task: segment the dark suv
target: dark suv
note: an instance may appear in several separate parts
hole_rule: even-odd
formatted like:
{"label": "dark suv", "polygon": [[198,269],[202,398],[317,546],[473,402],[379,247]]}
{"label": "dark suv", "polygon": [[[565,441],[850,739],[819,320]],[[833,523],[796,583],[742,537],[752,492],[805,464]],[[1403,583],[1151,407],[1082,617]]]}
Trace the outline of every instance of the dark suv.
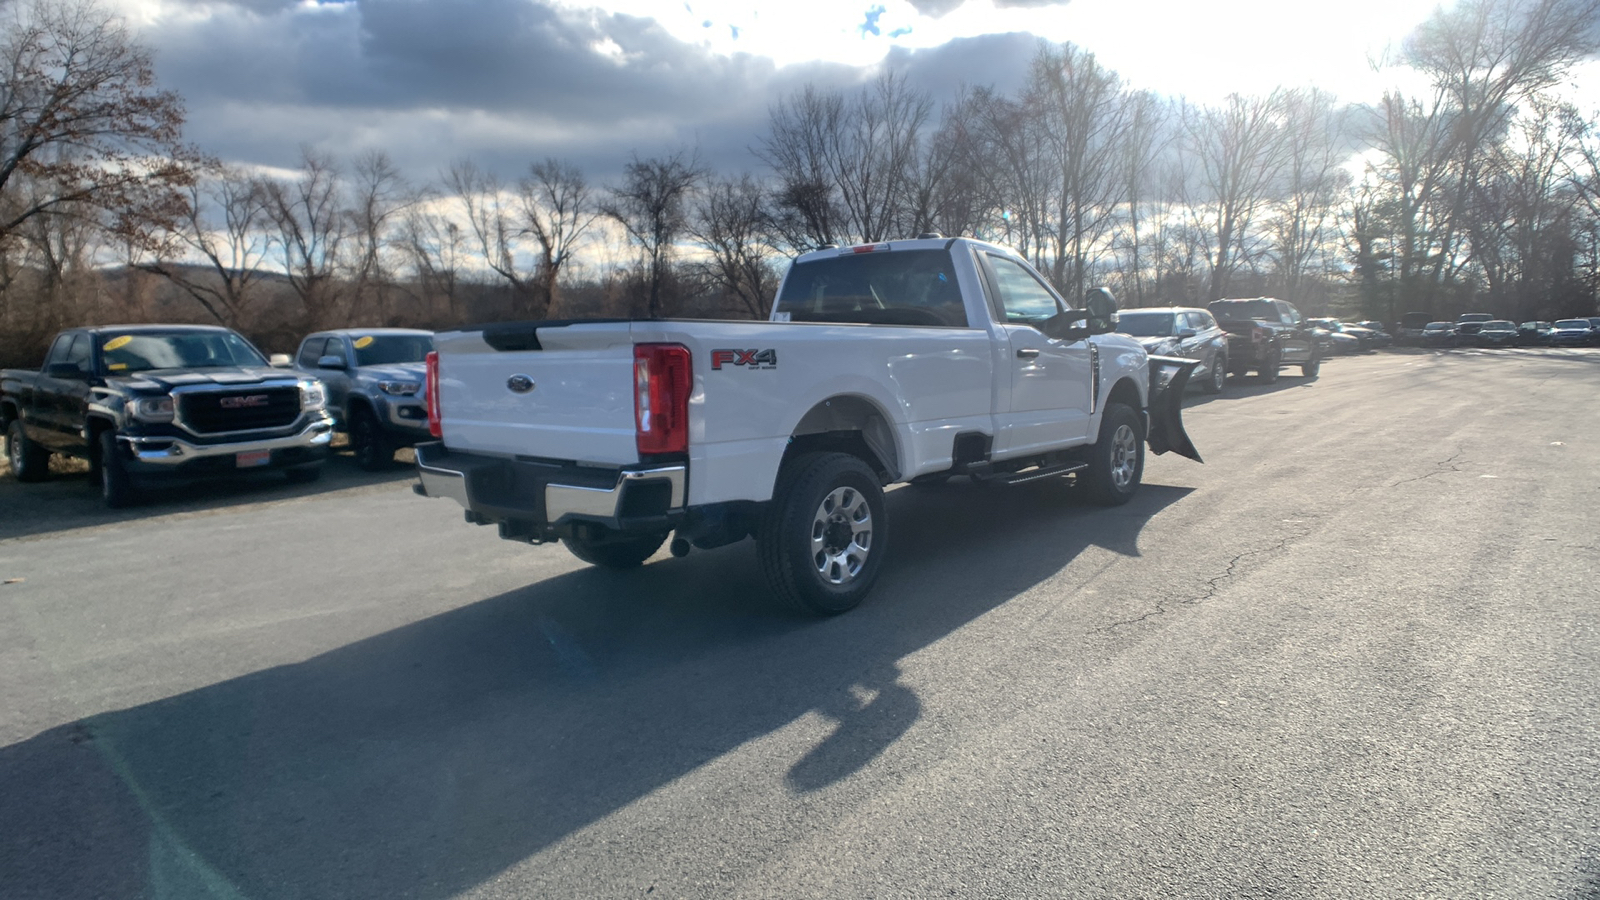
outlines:
{"label": "dark suv", "polygon": [[1279,368],[1284,365],[1299,365],[1305,377],[1315,377],[1320,369],[1321,353],[1311,327],[1290,302],[1272,298],[1226,299],[1214,301],[1207,307],[1228,334],[1230,374],[1241,375],[1254,368],[1262,383],[1276,382]]}

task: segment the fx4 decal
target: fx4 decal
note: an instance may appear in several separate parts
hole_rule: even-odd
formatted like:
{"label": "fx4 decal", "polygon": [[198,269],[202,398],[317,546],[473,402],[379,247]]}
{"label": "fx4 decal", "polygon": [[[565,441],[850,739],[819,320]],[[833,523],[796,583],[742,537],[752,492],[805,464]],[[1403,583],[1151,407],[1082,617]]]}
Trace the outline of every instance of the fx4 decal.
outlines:
{"label": "fx4 decal", "polygon": [[724,365],[745,366],[757,369],[771,369],[777,366],[776,349],[752,350],[716,349],[711,352],[712,370],[721,370]]}

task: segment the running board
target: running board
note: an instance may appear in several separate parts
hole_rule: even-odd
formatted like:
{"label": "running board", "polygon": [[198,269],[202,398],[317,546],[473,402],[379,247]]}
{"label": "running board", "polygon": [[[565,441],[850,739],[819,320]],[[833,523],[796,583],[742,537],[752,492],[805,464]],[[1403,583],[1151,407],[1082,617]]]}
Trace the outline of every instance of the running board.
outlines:
{"label": "running board", "polygon": [[971,477],[975,480],[991,483],[1014,485],[1077,472],[1087,468],[1088,464],[1079,460],[1055,465],[1026,470],[1020,472],[1000,474],[986,474],[978,472],[970,472]]}

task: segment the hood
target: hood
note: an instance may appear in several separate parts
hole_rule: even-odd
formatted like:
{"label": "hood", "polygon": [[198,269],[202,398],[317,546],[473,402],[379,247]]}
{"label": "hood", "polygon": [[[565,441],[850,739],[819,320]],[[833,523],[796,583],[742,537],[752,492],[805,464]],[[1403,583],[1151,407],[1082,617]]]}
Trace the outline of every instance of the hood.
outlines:
{"label": "hood", "polygon": [[262,366],[195,369],[162,369],[143,371],[126,375],[107,376],[108,384],[139,392],[169,392],[175,388],[201,385],[249,387],[267,382],[294,384],[306,377],[291,370]]}
{"label": "hood", "polygon": [[1158,348],[1169,343],[1175,342],[1177,339],[1170,337],[1138,337],[1133,339],[1143,347],[1148,353],[1153,352]]}
{"label": "hood", "polygon": [[414,363],[400,363],[381,365],[362,366],[357,370],[362,377],[380,381],[410,381],[421,383],[425,380],[426,365],[422,362]]}

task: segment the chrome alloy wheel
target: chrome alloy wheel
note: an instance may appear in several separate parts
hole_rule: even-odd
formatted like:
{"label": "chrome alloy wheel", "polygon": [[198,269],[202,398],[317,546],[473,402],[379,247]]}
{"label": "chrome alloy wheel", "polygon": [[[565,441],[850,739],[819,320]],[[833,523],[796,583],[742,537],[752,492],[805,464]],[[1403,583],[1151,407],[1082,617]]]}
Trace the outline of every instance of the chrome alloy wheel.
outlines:
{"label": "chrome alloy wheel", "polygon": [[1133,429],[1124,423],[1118,427],[1112,437],[1111,446],[1110,474],[1112,482],[1119,489],[1126,489],[1134,480],[1138,459],[1138,439]]}
{"label": "chrome alloy wheel", "polygon": [[811,532],[811,548],[813,562],[823,580],[835,585],[849,584],[859,575],[870,553],[872,534],[871,512],[866,498],[853,487],[837,487],[826,496],[816,511]]}

